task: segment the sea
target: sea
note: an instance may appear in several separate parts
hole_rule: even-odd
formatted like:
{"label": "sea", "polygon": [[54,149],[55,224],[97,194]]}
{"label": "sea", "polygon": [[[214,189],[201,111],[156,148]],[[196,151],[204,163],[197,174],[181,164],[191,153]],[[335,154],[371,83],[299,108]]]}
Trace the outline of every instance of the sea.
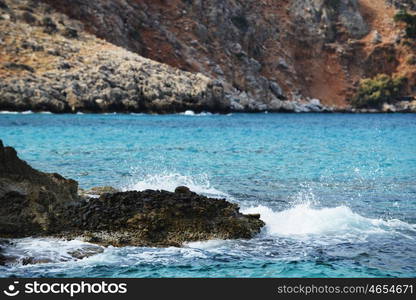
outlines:
{"label": "sea", "polygon": [[[14,263],[0,267],[0,277],[242,277],[416,277],[416,114],[234,114],[222,115],[187,112],[182,114],[162,115],[134,114],[80,114],[20,113],[0,112],[0,138],[5,145],[16,147],[19,156],[35,168],[47,172],[55,172],[78,181],[81,188],[110,185],[125,191],[153,189],[172,191],[178,186],[185,185],[195,192],[215,198],[224,198],[239,205],[244,213],[259,213],[266,224],[261,233],[249,240],[215,240],[187,243],[180,247],[157,248],[141,247],[103,248],[103,252],[83,259],[75,259],[68,253],[90,245],[80,240],[67,241],[49,238],[28,238],[11,240],[4,252],[18,258]],[[48,263],[23,264],[25,257],[45,258]]]}

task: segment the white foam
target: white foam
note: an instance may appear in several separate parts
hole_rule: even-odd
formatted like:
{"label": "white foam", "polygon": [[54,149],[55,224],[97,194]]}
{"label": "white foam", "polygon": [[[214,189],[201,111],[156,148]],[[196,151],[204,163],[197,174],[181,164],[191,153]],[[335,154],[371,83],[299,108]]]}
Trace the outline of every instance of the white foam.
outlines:
{"label": "white foam", "polygon": [[0,111],[0,114],[19,114],[19,112],[13,111]]}
{"label": "white foam", "polygon": [[208,176],[204,174],[192,177],[183,175],[176,173],[159,173],[161,174],[150,175],[146,175],[141,179],[130,184],[122,188],[122,190],[126,191],[130,190],[141,191],[149,189],[158,190],[164,190],[172,192],[179,186],[185,186],[195,193],[207,195],[213,197],[224,197],[229,198],[229,195],[211,186]]}
{"label": "white foam", "polygon": [[401,230],[405,230],[416,231],[416,225],[409,224],[395,219],[389,220],[366,218],[354,212],[347,206],[340,206],[332,208],[315,208],[309,203],[299,204],[287,210],[276,212],[267,207],[262,206],[246,209],[243,213],[259,213],[262,219],[266,224],[266,233],[275,236],[301,238],[309,236],[349,237],[353,236],[358,237],[371,234],[394,232]]}
{"label": "white foam", "polygon": [[12,115],[19,114],[25,115],[30,114],[52,114],[52,112],[46,111],[34,112],[30,110],[26,111],[20,111],[22,112],[16,111],[0,111],[0,114],[14,114]]}
{"label": "white foam", "polygon": [[21,239],[15,239],[11,240],[12,244],[10,246],[6,246],[4,250],[4,255],[7,257],[12,257],[16,263],[21,263],[24,258],[33,258],[37,260],[44,260],[51,263],[78,260],[70,254],[71,252],[82,249],[86,247],[98,247],[98,246],[78,240],[73,240],[69,241],[60,239],[50,238],[23,238]]}
{"label": "white foam", "polygon": [[202,249],[206,250],[215,249],[220,247],[225,246],[230,243],[230,240],[210,240],[206,241],[201,241],[185,243],[184,246],[189,248]]}
{"label": "white foam", "polygon": [[208,112],[195,113],[195,112],[191,110],[188,110],[182,113],[180,113],[181,115],[190,116],[208,116],[213,115],[212,113]]}

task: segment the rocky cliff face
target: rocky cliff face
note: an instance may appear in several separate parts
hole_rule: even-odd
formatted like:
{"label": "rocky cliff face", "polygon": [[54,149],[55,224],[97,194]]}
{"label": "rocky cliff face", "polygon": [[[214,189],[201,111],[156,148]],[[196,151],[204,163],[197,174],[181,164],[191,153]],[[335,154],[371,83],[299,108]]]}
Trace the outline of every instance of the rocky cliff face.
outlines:
{"label": "rocky cliff face", "polygon": [[324,104],[342,107],[348,105],[346,101],[354,91],[360,79],[380,73],[399,73],[410,78],[407,93],[415,95],[415,67],[407,63],[406,58],[415,53],[413,48],[401,44],[402,30],[393,21],[394,7],[413,9],[414,0],[285,0],[281,1],[263,0],[204,1],[198,0],[153,1],[149,0],[123,1],[100,0],[91,2],[75,0],[69,6],[66,0],[46,0],[51,5],[70,16],[83,22],[89,31],[104,39],[144,56],[187,71],[198,72],[221,81],[227,90],[233,109],[269,109],[290,108],[290,104],[282,100],[305,100],[309,98],[319,98]]}
{"label": "rocky cliff face", "polygon": [[[236,111],[322,111],[322,104],[342,109],[348,105],[347,99],[354,93],[360,79],[381,73],[396,74],[407,77],[406,95],[415,96],[416,70],[411,58],[415,53],[414,42],[404,41],[403,28],[392,20],[397,8],[415,9],[414,0],[234,0],[230,1],[210,0],[136,0],[132,1],[112,0],[83,1],[79,0],[45,0],[31,1],[1,0],[12,9],[12,13],[2,10],[19,25],[3,28],[3,33],[14,29],[29,35],[33,32],[46,31],[50,35],[39,35],[37,42],[44,40],[55,48],[68,44],[70,51],[62,51],[72,57],[89,59],[72,63],[62,58],[52,71],[55,75],[41,74],[64,79],[57,85],[63,88],[47,91],[55,101],[62,93],[70,104],[65,109],[102,109],[164,112],[191,109],[199,110]],[[140,68],[145,60],[152,67],[155,60],[174,68],[154,64],[159,71],[155,75],[150,66],[142,73]],[[25,53],[25,49],[37,57],[40,47],[22,46],[21,53]],[[30,73],[30,69],[22,65],[6,65],[11,69]],[[6,44],[16,46],[19,42],[7,35],[1,38]],[[9,88],[5,103],[16,103]],[[79,78],[72,92],[65,92],[75,79]],[[123,62],[141,61],[133,67],[127,67]],[[171,74],[166,87],[162,74]],[[25,82],[11,88],[20,92]],[[31,9],[37,16],[37,22],[29,16]],[[42,19],[50,17],[57,28]],[[72,28],[81,36],[74,41]],[[62,40],[58,43],[50,38],[51,34]],[[93,94],[83,92],[83,88],[94,90]],[[6,57],[18,56],[9,51]],[[44,56],[46,60],[57,61],[52,57]],[[33,71],[40,75],[40,66]],[[49,29],[39,28],[39,22]],[[91,75],[86,70],[98,70]],[[142,80],[133,77],[139,73]],[[180,87],[172,86],[183,81]],[[123,100],[111,103],[114,98]],[[110,77],[116,82],[107,82]],[[77,100],[71,100],[74,93]],[[98,40],[94,35],[106,41]]]}
{"label": "rocky cliff face", "polygon": [[69,19],[64,15],[55,12],[47,5],[34,1],[5,1],[0,10],[0,110],[24,110],[62,112],[75,112],[79,111],[90,112],[153,112],[157,113],[180,112],[189,109],[197,111],[216,111],[225,112],[229,110],[229,104],[225,98],[222,84],[201,74],[185,72],[167,65],[156,62],[99,39],[85,32],[81,23]]}

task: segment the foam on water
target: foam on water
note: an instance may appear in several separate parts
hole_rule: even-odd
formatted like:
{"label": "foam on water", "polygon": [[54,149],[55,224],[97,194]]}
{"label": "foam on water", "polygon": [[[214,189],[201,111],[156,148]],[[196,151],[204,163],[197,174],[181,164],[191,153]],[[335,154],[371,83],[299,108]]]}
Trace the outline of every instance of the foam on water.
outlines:
{"label": "foam on water", "polygon": [[52,238],[24,238],[20,239],[12,239],[10,245],[5,247],[3,254],[7,257],[11,257],[16,264],[21,264],[24,259],[33,258],[39,261],[51,262],[52,263],[70,261],[76,260],[76,258],[72,255],[70,253],[81,250],[85,248],[92,247],[97,248],[98,246],[78,240],[72,240],[70,241]]}
{"label": "foam on water", "polygon": [[188,116],[208,116],[213,115],[212,113],[208,112],[195,113],[195,112],[191,110],[188,110],[182,113],[180,113],[181,115]]}
{"label": "foam on water", "polygon": [[390,232],[409,231],[416,232],[416,226],[396,219],[388,220],[367,218],[354,212],[348,207],[343,205],[331,208],[315,208],[309,203],[295,205],[295,206],[289,209],[277,212],[265,206],[252,207],[244,210],[244,213],[259,213],[262,219],[266,224],[266,233],[273,236],[301,238],[309,236],[347,236],[351,237],[351,235],[358,237],[362,235],[377,234],[381,234]]}
{"label": "foam on water", "polygon": [[202,194],[213,197],[229,197],[227,194],[217,189],[212,186],[207,175],[203,174],[196,176],[190,176],[182,175],[178,173],[171,173],[167,172],[163,173],[151,175],[146,175],[141,179],[125,186],[121,189],[125,191],[132,190],[141,191],[149,189],[158,190],[164,190],[172,192],[179,186],[186,186],[192,191],[199,194]]}
{"label": "foam on water", "polygon": [[19,114],[22,115],[39,114],[52,114],[52,112],[46,111],[34,112],[30,110],[26,111],[20,111],[22,112],[14,111],[0,111],[0,114],[4,114],[19,115]]}
{"label": "foam on water", "polygon": [[207,250],[219,248],[223,246],[225,246],[230,243],[230,240],[211,240],[207,241],[202,241],[185,243],[184,246],[188,247],[189,248],[202,249],[206,249]]}

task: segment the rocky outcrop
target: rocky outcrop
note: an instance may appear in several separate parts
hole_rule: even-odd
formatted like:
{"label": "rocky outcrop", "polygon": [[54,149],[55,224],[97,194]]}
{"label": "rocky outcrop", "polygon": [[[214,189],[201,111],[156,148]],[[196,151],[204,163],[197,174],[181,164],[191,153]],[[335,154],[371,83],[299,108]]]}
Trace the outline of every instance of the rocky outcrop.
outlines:
{"label": "rocky outcrop", "polygon": [[62,112],[138,112],[161,113],[182,112],[186,110],[226,112],[230,109],[229,101],[225,97],[222,84],[201,74],[185,72],[140,56],[122,48],[113,45],[84,32],[82,24],[69,19],[63,15],[53,12],[50,8],[35,1],[7,1],[9,8],[1,9],[0,36],[0,110],[25,111],[23,110]]}
{"label": "rocky outcrop", "polygon": [[[250,238],[257,234],[264,225],[259,215],[244,215],[240,213],[238,205],[230,203],[223,199],[213,199],[195,194],[185,187],[178,187],[174,193],[164,191],[120,192],[109,187],[94,189],[91,193],[102,194],[98,197],[78,196],[78,185],[74,180],[66,179],[57,174],[48,174],[35,170],[18,158],[15,149],[5,146],[0,142],[0,238],[11,238],[31,236],[54,236],[69,239],[82,237],[86,241],[103,245],[124,246],[128,245],[141,246],[181,246],[184,242],[214,239],[225,239]],[[5,259],[1,254],[2,249],[0,243],[0,265]],[[85,256],[89,253],[76,253],[72,256]]]}
{"label": "rocky outcrop", "polygon": [[10,147],[4,147],[0,140],[0,237],[22,237],[35,234],[52,232],[55,228],[56,224],[60,219],[55,210],[72,202],[78,201],[78,185],[76,181],[65,178],[55,173],[51,174],[40,172],[32,168],[25,162],[19,159],[15,150]]}
{"label": "rocky outcrop", "polygon": [[184,242],[217,239],[250,238],[259,233],[264,223],[259,219],[260,215],[244,215],[239,212],[239,207],[235,204],[230,203],[223,199],[211,199],[197,194],[184,187],[178,187],[174,193],[163,191],[157,191],[149,190],[141,192],[134,191],[102,194],[99,198],[93,198],[78,204],[74,208],[65,210],[62,219],[66,221],[61,229],[70,231],[57,235],[66,237],[70,236],[75,237],[82,236],[85,241],[104,245],[123,246],[129,245],[142,246],[181,246]]}

